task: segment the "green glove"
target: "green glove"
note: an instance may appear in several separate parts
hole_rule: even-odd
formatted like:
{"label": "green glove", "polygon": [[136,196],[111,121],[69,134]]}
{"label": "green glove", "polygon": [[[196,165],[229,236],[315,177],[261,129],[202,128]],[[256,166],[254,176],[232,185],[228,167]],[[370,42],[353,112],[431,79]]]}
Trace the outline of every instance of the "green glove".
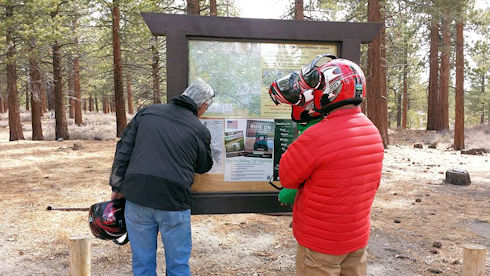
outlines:
{"label": "green glove", "polygon": [[295,198],[297,191],[297,189],[293,189],[283,188],[279,193],[279,201],[282,203],[286,204],[290,204],[294,203]]}

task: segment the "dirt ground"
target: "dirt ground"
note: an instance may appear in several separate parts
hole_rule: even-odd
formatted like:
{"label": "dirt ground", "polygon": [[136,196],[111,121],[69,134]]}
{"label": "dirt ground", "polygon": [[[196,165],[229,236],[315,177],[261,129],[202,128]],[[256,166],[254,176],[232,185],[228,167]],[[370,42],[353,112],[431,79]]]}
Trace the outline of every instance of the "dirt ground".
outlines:
{"label": "dirt ground", "polygon": [[[463,155],[448,148],[451,141],[450,135],[424,131],[392,131],[391,145],[385,152],[383,178],[372,209],[372,233],[368,248],[369,256],[368,274],[373,276],[422,275],[461,275],[463,258],[461,244],[472,243],[490,246],[490,155]],[[87,212],[46,211],[46,207],[88,207],[93,203],[108,200],[110,192],[108,180],[116,139],[103,137],[115,133],[114,125],[107,127],[110,131],[88,135],[89,131],[77,130],[93,140],[46,141],[38,142],[32,141],[8,142],[8,131],[5,114],[0,114],[0,209],[2,219],[0,223],[0,275],[67,275],[69,270],[69,258],[68,239],[73,236],[85,235],[91,237],[87,222]],[[206,215],[192,216],[193,251],[190,263],[193,275],[294,275],[294,257],[296,244],[289,226],[292,217],[257,214],[235,214],[231,215]],[[130,245],[122,246],[92,238],[92,275],[131,275]],[[445,173],[450,168],[464,168],[471,174],[471,186],[457,186],[444,183]],[[486,126],[469,133],[469,146],[490,149],[490,126]],[[159,241],[158,275],[165,275],[163,250]],[[428,149],[428,143],[439,142],[436,149]],[[487,253],[487,275],[490,271],[490,253]],[[424,149],[414,149],[413,144],[424,143]],[[77,133],[76,126],[70,125],[70,133]],[[29,133],[28,125],[25,132]]]}

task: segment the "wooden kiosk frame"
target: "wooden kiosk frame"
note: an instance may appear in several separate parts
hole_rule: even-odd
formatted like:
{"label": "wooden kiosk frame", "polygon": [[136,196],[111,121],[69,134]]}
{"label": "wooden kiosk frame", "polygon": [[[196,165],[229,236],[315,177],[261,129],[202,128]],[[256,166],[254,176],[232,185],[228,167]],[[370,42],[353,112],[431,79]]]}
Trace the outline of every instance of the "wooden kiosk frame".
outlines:
{"label": "wooden kiosk frame", "polygon": [[[314,43],[323,44],[328,43],[337,45],[338,56],[360,63],[360,44],[372,41],[380,29],[381,25],[374,23],[352,23],[259,19],[232,18],[191,15],[176,15],[153,13],[142,13],[143,18],[153,35],[166,35],[167,95],[167,100],[178,95],[188,86],[189,54],[189,39],[199,39],[223,41],[294,43]],[[193,187],[192,200],[192,214],[258,213],[267,213],[290,212],[291,206],[281,206],[277,199],[278,192],[266,182],[247,182],[254,187],[259,187],[260,192],[241,191],[225,191],[213,192],[205,189],[201,191],[194,188],[203,179],[197,175],[196,182]],[[217,182],[226,183],[222,180]]]}

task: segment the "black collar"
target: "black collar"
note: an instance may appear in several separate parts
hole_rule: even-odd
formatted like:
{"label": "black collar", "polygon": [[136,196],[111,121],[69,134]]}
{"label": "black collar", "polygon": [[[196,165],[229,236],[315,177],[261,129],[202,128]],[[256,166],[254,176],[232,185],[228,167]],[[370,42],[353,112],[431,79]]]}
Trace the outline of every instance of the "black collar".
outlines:
{"label": "black collar", "polygon": [[171,100],[172,103],[178,105],[178,106],[182,106],[192,111],[194,115],[198,116],[198,111],[197,104],[189,97],[184,95],[180,95],[173,98]]}

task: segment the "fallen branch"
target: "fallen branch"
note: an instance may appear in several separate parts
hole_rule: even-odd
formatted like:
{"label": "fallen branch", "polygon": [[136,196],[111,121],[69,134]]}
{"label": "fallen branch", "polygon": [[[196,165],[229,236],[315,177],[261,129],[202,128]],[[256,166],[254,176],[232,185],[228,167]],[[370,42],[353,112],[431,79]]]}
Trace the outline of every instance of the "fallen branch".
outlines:
{"label": "fallen branch", "polygon": [[50,210],[67,211],[89,211],[89,208],[70,207],[57,207],[47,206],[46,210]]}

